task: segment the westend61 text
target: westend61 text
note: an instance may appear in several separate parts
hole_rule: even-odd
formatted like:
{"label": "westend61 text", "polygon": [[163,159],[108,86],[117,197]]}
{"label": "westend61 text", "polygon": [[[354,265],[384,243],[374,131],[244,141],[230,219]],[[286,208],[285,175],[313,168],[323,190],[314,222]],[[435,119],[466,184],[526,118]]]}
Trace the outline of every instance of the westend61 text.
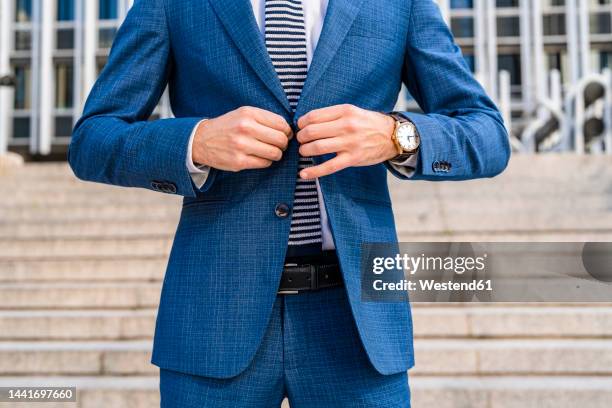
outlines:
{"label": "westend61 text", "polygon": [[492,284],[491,280],[475,280],[468,282],[456,282],[450,281],[442,282],[438,282],[434,280],[420,280],[416,281],[408,280],[402,280],[398,282],[385,282],[381,280],[375,280],[373,283],[374,290],[379,291],[414,291],[418,290],[423,291],[438,291],[442,292],[455,291],[492,291]]}

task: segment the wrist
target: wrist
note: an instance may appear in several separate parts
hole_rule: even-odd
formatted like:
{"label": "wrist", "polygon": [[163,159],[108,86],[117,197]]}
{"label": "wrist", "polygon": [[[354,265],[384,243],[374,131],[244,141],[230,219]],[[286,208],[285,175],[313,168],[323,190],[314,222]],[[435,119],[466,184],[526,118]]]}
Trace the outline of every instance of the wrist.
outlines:
{"label": "wrist", "polygon": [[195,166],[199,167],[204,166],[209,166],[208,161],[205,156],[205,151],[202,147],[207,134],[211,119],[205,119],[200,122],[197,126],[194,138],[192,149],[192,155],[191,159]]}
{"label": "wrist", "polygon": [[391,116],[387,114],[383,113],[383,115],[385,118],[385,123],[383,127],[384,131],[384,142],[385,146],[384,153],[384,161],[391,160],[398,156],[398,150],[396,142],[394,140],[394,136],[396,129],[396,123],[395,119]]}

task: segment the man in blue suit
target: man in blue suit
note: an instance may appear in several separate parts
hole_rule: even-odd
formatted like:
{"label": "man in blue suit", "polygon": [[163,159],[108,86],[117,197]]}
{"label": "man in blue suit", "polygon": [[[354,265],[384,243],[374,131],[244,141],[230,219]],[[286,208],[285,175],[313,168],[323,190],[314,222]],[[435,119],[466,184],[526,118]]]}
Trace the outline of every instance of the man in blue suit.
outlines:
{"label": "man in blue suit", "polygon": [[[364,302],[360,295],[360,245],[365,242],[398,242],[386,180],[388,172],[405,180],[461,180],[493,176],[505,169],[509,156],[508,138],[498,110],[473,78],[435,4],[429,0],[136,0],[114,43],[110,58],[94,87],[74,131],[68,160],[80,179],[183,195],[183,208],[163,286],[152,359],[161,369],[161,398],[163,407],[277,407],[286,395],[293,407],[409,407],[407,371],[414,363],[409,302]],[[391,112],[403,82],[424,112]],[[175,118],[147,121],[167,85]]]}

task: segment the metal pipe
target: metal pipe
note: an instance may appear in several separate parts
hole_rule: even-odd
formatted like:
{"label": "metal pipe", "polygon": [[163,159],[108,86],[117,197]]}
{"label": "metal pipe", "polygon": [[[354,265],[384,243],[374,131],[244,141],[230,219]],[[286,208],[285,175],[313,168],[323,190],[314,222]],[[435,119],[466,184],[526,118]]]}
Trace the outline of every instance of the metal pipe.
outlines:
{"label": "metal pipe", "polygon": [[83,95],[88,94],[93,86],[97,77],[97,66],[96,57],[98,46],[98,20],[99,0],[88,0],[84,2],[84,22],[83,67]]}
{"label": "metal pipe", "polygon": [[39,137],[38,131],[40,99],[39,96],[39,90],[41,87],[40,55],[41,51],[40,32],[42,13],[42,0],[32,0],[31,33],[32,44],[31,49],[31,62],[30,66],[31,78],[31,98],[30,121],[30,136],[29,145],[31,153],[38,153]]}
{"label": "metal pipe", "polygon": [[39,111],[38,132],[39,136],[37,149],[37,153],[45,155],[50,154],[52,142],[55,132],[54,120],[55,82],[53,58],[54,40],[54,26],[56,11],[56,0],[43,0],[41,7],[40,66],[39,74],[41,87],[39,93],[39,100],[40,106]]}
{"label": "metal pipe", "polygon": [[509,135],[510,135],[512,131],[511,100],[511,80],[510,75],[508,71],[502,70],[499,74],[499,104],[502,115],[506,129]]}
{"label": "metal pipe", "polygon": [[536,84],[536,95],[538,103],[546,97],[547,91],[546,76],[544,66],[544,57],[543,32],[543,25],[542,21],[543,19],[541,5],[541,1],[532,1],[533,37],[533,56]]}
{"label": "metal pipe", "polygon": [[530,13],[529,0],[520,0],[520,16],[519,20],[520,24],[520,41],[521,45],[520,49],[521,55],[522,98],[523,108],[524,115],[531,115],[535,107],[533,91],[533,84],[532,80],[533,76],[532,72],[533,68],[531,46],[531,34]]}
{"label": "metal pipe", "polygon": [[475,69],[477,78],[481,79],[484,88],[490,93],[490,88],[488,72],[488,67],[486,41],[485,5],[485,0],[474,0],[474,11],[475,15],[474,19],[475,25]]}
{"label": "metal pipe", "polygon": [[604,137],[605,145],[605,154],[612,155],[612,68],[607,68],[603,70],[602,74],[606,80],[607,85],[606,88],[606,94],[603,113],[604,117],[603,117],[605,129]]}
{"label": "metal pipe", "polygon": [[[4,0],[0,2],[0,76],[6,75],[10,74],[11,70],[10,61],[11,35],[12,27],[11,29],[12,13],[13,8],[10,1]],[[0,156],[7,152],[9,139],[12,132],[12,124],[11,111],[13,96],[13,88],[8,86],[0,87]]]}
{"label": "metal pipe", "polygon": [[73,58],[74,64],[73,71],[74,75],[73,80],[73,122],[76,122],[80,116],[82,111],[83,89],[83,78],[84,34],[84,8],[83,1],[78,0],[74,2],[74,54]]}
{"label": "metal pipe", "polygon": [[496,0],[487,0],[486,5],[486,26],[487,36],[486,34],[487,43],[488,71],[489,77],[488,81],[490,86],[490,92],[496,99],[498,94],[497,78],[498,74],[498,56],[497,33]]}
{"label": "metal pipe", "polygon": [[581,76],[585,76],[591,73],[590,62],[590,17],[588,0],[579,0],[579,29],[580,37],[579,41],[581,53],[580,51]]}
{"label": "metal pipe", "polygon": [[576,84],[582,74],[580,71],[579,50],[578,32],[577,27],[578,22],[577,15],[577,0],[566,0],[566,18],[567,40],[567,47],[570,66],[569,78],[572,84]]}

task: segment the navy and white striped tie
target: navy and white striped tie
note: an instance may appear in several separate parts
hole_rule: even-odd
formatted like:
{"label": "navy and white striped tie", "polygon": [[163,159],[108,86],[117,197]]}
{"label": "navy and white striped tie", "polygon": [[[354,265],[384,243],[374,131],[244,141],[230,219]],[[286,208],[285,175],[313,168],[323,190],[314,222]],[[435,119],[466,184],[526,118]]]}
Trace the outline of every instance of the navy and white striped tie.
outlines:
{"label": "navy and white striped tie", "polygon": [[[306,36],[304,16],[301,0],[266,0],[265,7],[265,38],[266,46],[276,71],[288,98],[291,107],[294,112],[298,103],[308,71],[306,47]],[[321,223],[316,181],[312,180],[303,180],[298,177],[295,190],[289,241],[288,256],[295,256],[320,251],[322,243]],[[299,157],[298,171],[313,165],[312,158]]]}

